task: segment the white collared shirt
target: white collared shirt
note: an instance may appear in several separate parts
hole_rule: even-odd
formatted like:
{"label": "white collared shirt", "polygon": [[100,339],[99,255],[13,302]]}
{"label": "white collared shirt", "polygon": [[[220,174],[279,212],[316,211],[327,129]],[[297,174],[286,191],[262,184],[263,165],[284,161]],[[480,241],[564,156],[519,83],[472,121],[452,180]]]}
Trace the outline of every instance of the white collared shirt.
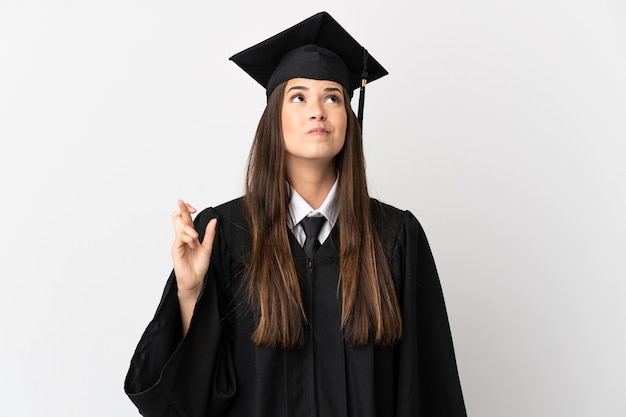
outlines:
{"label": "white collared shirt", "polygon": [[315,210],[301,197],[293,187],[291,187],[291,198],[289,206],[288,226],[300,244],[304,245],[306,237],[305,233],[302,227],[299,223],[302,219],[309,216],[314,217],[324,216],[327,220],[322,227],[318,236],[318,240],[323,244],[330,234],[338,218],[338,206],[336,196],[338,184],[338,176],[333,185],[326,198],[319,209]]}

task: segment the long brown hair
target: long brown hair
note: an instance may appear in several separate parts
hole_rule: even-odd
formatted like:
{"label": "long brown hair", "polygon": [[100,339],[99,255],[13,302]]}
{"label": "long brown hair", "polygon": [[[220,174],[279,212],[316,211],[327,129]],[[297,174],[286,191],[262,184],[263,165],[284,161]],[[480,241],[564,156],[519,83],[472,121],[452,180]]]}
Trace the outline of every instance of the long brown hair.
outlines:
{"label": "long brown hair", "polygon": [[[249,157],[244,201],[244,211],[251,230],[252,243],[247,272],[249,283],[249,299],[259,318],[259,324],[253,336],[254,343],[289,348],[301,346],[304,342],[304,326],[306,318],[297,274],[290,249],[287,223],[290,192],[286,179],[285,154],[283,144],[281,112],[285,87],[284,82],[272,92],[258,126]],[[336,157],[336,165],[339,175],[337,198],[339,207],[340,269],[342,308],[341,324],[345,340],[355,346],[367,344],[371,336],[377,346],[390,346],[401,338],[402,320],[396,292],[380,239],[374,225],[367,186],[362,141],[358,122],[351,108],[348,93],[344,90],[344,99],[348,121],[344,147]]]}

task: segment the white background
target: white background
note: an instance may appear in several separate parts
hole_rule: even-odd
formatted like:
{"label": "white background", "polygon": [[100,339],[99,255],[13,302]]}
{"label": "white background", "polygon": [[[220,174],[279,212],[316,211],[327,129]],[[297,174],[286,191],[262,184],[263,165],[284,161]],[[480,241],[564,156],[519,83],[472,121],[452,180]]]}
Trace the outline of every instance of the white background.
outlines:
{"label": "white background", "polygon": [[37,1],[0,0],[0,255],[3,268],[0,297],[0,416],[138,416],[123,392],[123,381],[133,349],[156,307],[170,267],[171,213],[180,197],[202,209],[241,195],[247,151],[265,102],[264,91],[227,57],[321,10],[327,10],[389,70],[390,75],[369,85],[364,126],[371,195],[415,213],[428,233],[444,286],[468,412],[474,417],[625,416],[626,334],[626,265],[626,195],[626,3],[622,0],[444,0],[336,2],[252,1],[59,0]]}

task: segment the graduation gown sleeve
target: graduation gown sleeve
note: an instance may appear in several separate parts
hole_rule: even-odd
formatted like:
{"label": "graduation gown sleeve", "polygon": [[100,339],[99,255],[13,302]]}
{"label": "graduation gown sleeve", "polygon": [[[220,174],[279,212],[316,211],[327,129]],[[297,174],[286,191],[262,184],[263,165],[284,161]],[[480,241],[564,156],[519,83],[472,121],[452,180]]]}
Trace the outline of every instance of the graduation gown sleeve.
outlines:
{"label": "graduation gown sleeve", "polygon": [[[227,249],[222,243],[221,228],[218,218],[218,231],[216,235],[210,265],[202,291],[197,302],[187,335],[183,339],[175,276],[173,271],[168,280],[162,298],[154,317],[143,334],[133,356],[125,382],[125,391],[144,417],[183,417],[218,415],[227,404],[235,386],[228,342],[228,337],[224,335],[220,311],[224,302],[223,288],[217,277],[223,276],[223,258]],[[207,209],[197,216],[194,223],[201,239],[208,221],[216,216],[215,210]]]}
{"label": "graduation gown sleeve", "polygon": [[425,234],[419,222],[410,212],[406,211],[402,217],[402,224],[397,235],[390,263],[399,294],[399,300],[403,314],[403,335],[401,343],[397,347],[398,362],[397,416],[461,417],[466,415],[449,324],[441,286],[431,251]]}

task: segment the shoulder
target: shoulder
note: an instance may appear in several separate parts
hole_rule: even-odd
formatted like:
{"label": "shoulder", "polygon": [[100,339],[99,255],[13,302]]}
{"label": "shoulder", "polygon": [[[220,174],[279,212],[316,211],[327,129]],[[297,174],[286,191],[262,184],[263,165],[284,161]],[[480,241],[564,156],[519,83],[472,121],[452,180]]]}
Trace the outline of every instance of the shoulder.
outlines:
{"label": "shoulder", "polygon": [[372,215],[378,232],[384,247],[387,249],[393,248],[398,240],[403,240],[410,236],[424,236],[424,232],[421,225],[413,213],[408,210],[403,210],[375,199],[371,198]]}
{"label": "shoulder", "polygon": [[242,232],[247,233],[248,229],[247,222],[245,218],[243,210],[242,197],[240,197],[213,207],[206,208],[197,215],[194,221],[196,230],[202,235],[209,221],[214,218],[218,218],[218,231],[227,236],[234,236]]}
{"label": "shoulder", "polygon": [[404,215],[405,211],[385,203],[373,198],[370,198],[370,202],[372,210],[372,214],[376,222],[393,223],[401,222]]}
{"label": "shoulder", "polygon": [[370,201],[372,209],[372,215],[377,226],[382,226],[388,229],[396,229],[400,228],[404,225],[405,226],[417,227],[421,228],[417,219],[409,210],[403,210],[382,202],[371,197]]}
{"label": "shoulder", "polygon": [[240,197],[213,207],[208,207],[201,211],[196,217],[196,221],[206,223],[213,218],[218,218],[218,221],[222,221],[239,223],[244,219],[242,197]]}
{"label": "shoulder", "polygon": [[240,197],[224,203],[215,207],[215,211],[218,217],[225,220],[239,223],[245,218],[243,212],[243,197]]}
{"label": "shoulder", "polygon": [[222,254],[228,253],[232,256],[238,257],[247,252],[250,239],[250,234],[248,224],[244,215],[242,197],[240,197],[213,207],[206,208],[199,213],[194,220],[195,228],[198,233],[201,241],[204,237],[206,226],[211,219],[217,218],[217,233],[215,239],[214,248],[219,246]]}

